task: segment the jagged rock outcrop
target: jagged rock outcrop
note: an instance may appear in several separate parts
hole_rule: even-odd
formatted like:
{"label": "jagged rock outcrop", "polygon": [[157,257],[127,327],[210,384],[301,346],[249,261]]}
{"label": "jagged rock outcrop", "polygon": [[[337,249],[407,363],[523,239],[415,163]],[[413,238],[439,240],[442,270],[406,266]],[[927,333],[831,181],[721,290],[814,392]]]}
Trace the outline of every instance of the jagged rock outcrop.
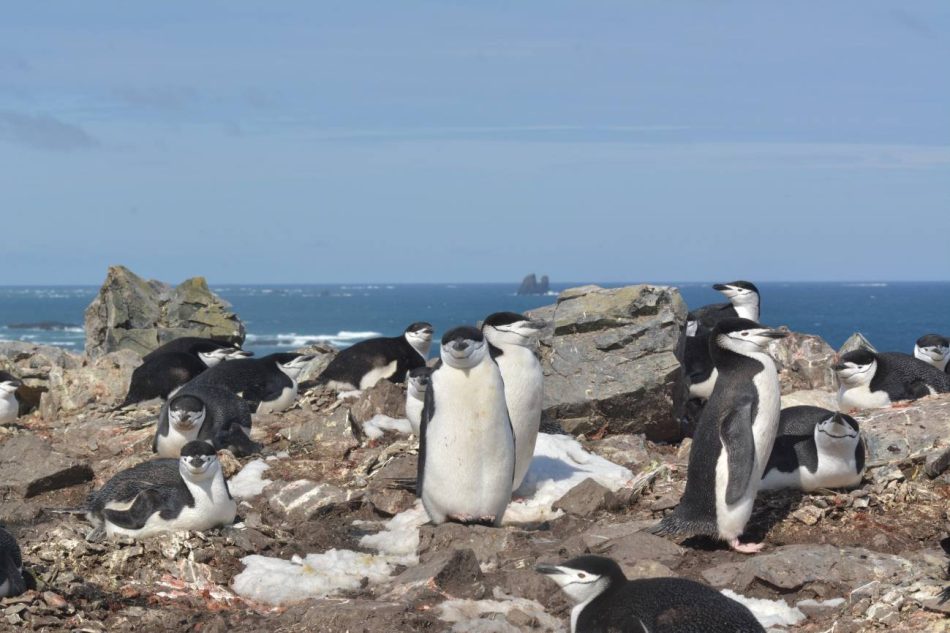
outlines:
{"label": "jagged rock outcrop", "polygon": [[835,391],[837,387],[833,366],[835,362],[835,350],[818,335],[789,332],[788,337],[772,342],[769,347],[769,353],[776,362],[783,394],[804,390],[816,390]]}
{"label": "jagged rock outcrop", "polygon": [[85,311],[86,355],[96,357],[121,349],[128,349],[142,356],[165,342],[183,336],[200,336],[240,345],[244,340],[246,328],[227,303],[212,293],[203,277],[190,278],[176,287],[158,281],[142,279],[123,266],[114,266],[109,269],[106,279],[97,296]]}
{"label": "jagged rock outcrop", "polygon": [[519,295],[534,295],[545,294],[550,291],[549,284],[549,279],[547,275],[542,276],[539,282],[534,272],[524,278],[517,293]]}
{"label": "jagged rock outcrop", "polygon": [[859,332],[855,332],[848,338],[838,351],[838,356],[860,349],[866,349],[872,352],[877,352],[876,348],[873,346],[863,334]]}
{"label": "jagged rock outcrop", "polygon": [[675,288],[647,285],[608,289],[590,285],[562,291],[554,308],[543,308],[532,312],[533,317],[549,319],[550,325],[541,337],[541,352],[544,375],[544,411],[550,417],[558,420],[565,430],[574,433],[591,433],[605,427],[609,432],[645,433],[648,439],[666,441],[678,439],[681,435],[679,420],[686,394],[681,374],[682,332],[687,312],[685,303]]}

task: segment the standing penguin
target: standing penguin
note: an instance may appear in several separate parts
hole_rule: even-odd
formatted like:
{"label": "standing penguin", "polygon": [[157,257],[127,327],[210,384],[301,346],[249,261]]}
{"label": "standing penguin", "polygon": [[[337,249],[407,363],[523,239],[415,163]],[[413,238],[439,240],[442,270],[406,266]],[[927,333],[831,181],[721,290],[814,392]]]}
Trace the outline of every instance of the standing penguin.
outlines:
{"label": "standing penguin", "polygon": [[706,585],[683,578],[652,578],[628,580],[617,562],[605,557],[584,555],[557,565],[537,565],[536,570],[555,581],[576,605],[571,612],[571,633],[766,633],[764,629],[747,607]]}
{"label": "standing penguin", "polygon": [[110,536],[121,535],[136,538],[143,538],[162,532],[182,530],[201,531],[233,523],[237,506],[229,491],[221,466],[213,447],[203,441],[192,441],[182,447],[180,459],[159,459],[142,463],[118,473],[98,490],[90,494],[85,505],[86,518],[96,527],[95,533],[103,531]]}
{"label": "standing penguin", "polygon": [[339,391],[358,390],[368,389],[380,380],[385,379],[398,383],[404,380],[407,371],[420,367],[425,366],[432,340],[433,329],[431,324],[424,322],[417,322],[408,326],[401,336],[376,338],[363,341],[341,351],[321,373],[316,382]]}
{"label": "standing penguin", "polygon": [[194,380],[194,385],[208,385],[222,387],[240,396],[246,403],[252,413],[281,412],[292,406],[297,396],[298,378],[314,356],[295,353],[276,353],[264,357],[239,359],[220,364],[204,372]]}
{"label": "standing penguin", "polygon": [[861,482],[865,466],[865,446],[856,420],[848,415],[813,406],[794,406],[782,410],[776,439],[759,488],[763,490],[789,488],[810,491],[820,488],[840,488],[857,486]]}
{"label": "standing penguin", "polygon": [[950,359],[950,340],[946,337],[936,334],[928,334],[918,339],[915,345],[914,356],[923,361],[946,373],[950,373],[950,365],[947,364]]}
{"label": "standing penguin", "polygon": [[14,376],[6,372],[0,371],[0,424],[8,424],[13,422],[17,419],[19,408],[19,404],[15,395],[17,390],[23,383]]}
{"label": "standing penguin", "polygon": [[547,325],[542,321],[531,320],[520,314],[512,312],[498,312],[487,317],[482,326],[482,331],[490,346],[490,354],[499,367],[504,383],[505,398],[515,438],[516,454],[515,472],[512,491],[520,486],[532,461],[540,424],[542,407],[543,373],[536,352],[540,330]]}
{"label": "standing penguin", "polygon": [[211,367],[223,361],[249,357],[253,355],[251,352],[245,351],[228,344],[208,338],[194,337],[179,337],[160,346],[143,357],[143,361],[148,361],[153,358],[168,353],[187,353],[197,357],[204,362],[207,367]]}
{"label": "standing penguin", "polygon": [[27,588],[23,572],[21,553],[19,546],[13,536],[0,526],[0,598],[17,596],[25,592]]}
{"label": "standing penguin", "polygon": [[739,539],[751,515],[753,503],[776,436],[780,414],[780,387],[776,367],[766,351],[771,340],[787,336],[786,332],[766,328],[752,320],[733,318],[720,321],[713,330],[710,339],[710,352],[718,373],[716,385],[697,423],[689,458],[686,488],[677,508],[651,531],[660,534],[708,535],[727,541],[733,549],[745,553],[759,552],[763,544],[740,544]]}
{"label": "standing penguin", "polygon": [[474,327],[462,326],[451,330],[443,336],[440,353],[442,364],[432,371],[421,422],[417,478],[417,492],[433,524],[441,524],[448,520],[464,523],[500,524],[510,499],[515,465],[515,440],[505,401],[504,384],[498,366],[491,360],[487,344],[482,333]]}
{"label": "standing penguin", "polygon": [[250,439],[252,419],[246,403],[238,396],[224,388],[211,385],[187,384],[170,398],[162,407],[153,444],[153,451],[163,458],[179,458],[182,447],[190,441],[199,440],[209,443],[217,450],[228,449],[240,458],[260,451],[262,446]]}
{"label": "standing penguin", "polygon": [[407,385],[406,404],[406,414],[412,428],[413,434],[419,437],[420,431],[422,411],[424,407],[425,394],[429,384],[432,369],[425,366],[408,371],[406,381]]}
{"label": "standing penguin", "polygon": [[839,384],[838,402],[841,409],[862,409],[886,407],[897,401],[913,400],[933,394],[950,392],[950,375],[925,362],[910,355],[897,352],[875,353],[865,349],[859,349],[843,355],[834,367]]}

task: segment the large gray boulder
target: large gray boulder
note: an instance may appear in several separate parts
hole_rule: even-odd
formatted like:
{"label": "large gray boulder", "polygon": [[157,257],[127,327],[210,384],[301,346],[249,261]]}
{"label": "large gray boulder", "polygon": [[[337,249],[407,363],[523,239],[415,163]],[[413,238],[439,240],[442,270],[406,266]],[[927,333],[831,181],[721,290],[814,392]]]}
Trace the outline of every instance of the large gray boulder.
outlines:
{"label": "large gray boulder", "polygon": [[560,294],[555,305],[532,311],[532,317],[547,319],[551,324],[541,337],[541,355],[544,374],[544,412],[570,433],[590,433],[604,428],[611,433],[644,433],[651,440],[669,441],[681,438],[679,417],[686,398],[686,388],[681,375],[682,332],[687,312],[685,303],[675,288],[647,285],[639,285],[610,289],[590,285],[566,290]]}
{"label": "large gray boulder", "polygon": [[143,356],[165,342],[184,336],[199,336],[239,345],[245,340],[245,329],[243,323],[230,309],[230,305],[212,292],[203,277],[192,278],[175,287],[158,281],[142,279],[123,266],[114,266],[109,269],[106,279],[97,296],[85,311],[86,355],[96,357],[121,349],[127,349]]}
{"label": "large gray boulder", "polygon": [[835,350],[818,335],[790,332],[786,338],[773,341],[769,347],[769,353],[776,362],[780,380],[782,395],[804,390],[816,390],[835,391],[837,387],[834,370],[832,368],[835,363]]}

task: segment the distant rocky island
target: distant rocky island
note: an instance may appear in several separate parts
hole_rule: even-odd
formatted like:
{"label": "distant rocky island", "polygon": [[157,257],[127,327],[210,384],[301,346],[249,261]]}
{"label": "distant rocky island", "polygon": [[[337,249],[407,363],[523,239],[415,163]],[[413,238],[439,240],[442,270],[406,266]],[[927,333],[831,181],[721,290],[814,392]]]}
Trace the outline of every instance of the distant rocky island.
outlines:
{"label": "distant rocky island", "polygon": [[534,272],[523,279],[517,293],[519,295],[541,295],[546,294],[550,291],[549,284],[549,279],[547,275],[542,276],[539,282]]}

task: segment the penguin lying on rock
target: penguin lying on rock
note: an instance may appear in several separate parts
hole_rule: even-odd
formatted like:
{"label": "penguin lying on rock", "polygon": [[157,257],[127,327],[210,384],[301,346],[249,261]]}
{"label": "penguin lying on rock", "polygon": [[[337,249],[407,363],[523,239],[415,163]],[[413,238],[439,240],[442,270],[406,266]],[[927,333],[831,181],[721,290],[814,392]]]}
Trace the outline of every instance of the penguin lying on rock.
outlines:
{"label": "penguin lying on rock", "polygon": [[432,340],[433,329],[431,324],[424,322],[417,322],[409,325],[401,336],[375,338],[362,341],[341,351],[321,373],[316,382],[339,391],[364,390],[371,387],[380,380],[387,379],[398,384],[405,379],[407,371],[425,366]]}
{"label": "penguin lying on rock", "polygon": [[164,458],[179,458],[182,447],[190,441],[199,440],[209,443],[217,450],[230,449],[237,457],[244,457],[261,451],[262,446],[250,439],[252,417],[245,402],[229,390],[211,385],[187,384],[170,398],[162,407],[153,444],[153,452]]}
{"label": "penguin lying on rock", "polygon": [[843,355],[834,367],[839,384],[838,403],[842,410],[890,407],[895,402],[913,400],[933,394],[950,392],[950,375],[908,354],[896,352],[876,353],[862,348]]}
{"label": "penguin lying on rock", "polygon": [[930,334],[920,337],[916,342],[914,352],[915,358],[919,359],[946,373],[950,373],[950,341],[947,337],[936,334]]}

